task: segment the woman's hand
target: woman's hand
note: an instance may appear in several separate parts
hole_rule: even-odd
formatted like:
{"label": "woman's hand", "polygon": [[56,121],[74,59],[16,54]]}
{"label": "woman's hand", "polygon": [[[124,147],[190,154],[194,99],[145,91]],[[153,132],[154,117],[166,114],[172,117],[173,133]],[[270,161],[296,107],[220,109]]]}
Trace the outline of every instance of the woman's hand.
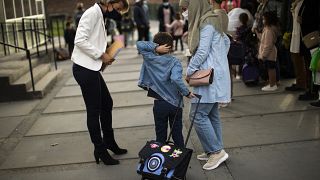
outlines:
{"label": "woman's hand", "polygon": [[156,47],[156,50],[155,48],[156,53],[163,54],[169,53],[171,48],[172,47],[166,44],[163,45],[159,45],[161,46]]}
{"label": "woman's hand", "polygon": [[100,58],[101,58],[104,63],[108,65],[111,65],[115,59],[110,56],[109,54],[105,53],[103,53]]}

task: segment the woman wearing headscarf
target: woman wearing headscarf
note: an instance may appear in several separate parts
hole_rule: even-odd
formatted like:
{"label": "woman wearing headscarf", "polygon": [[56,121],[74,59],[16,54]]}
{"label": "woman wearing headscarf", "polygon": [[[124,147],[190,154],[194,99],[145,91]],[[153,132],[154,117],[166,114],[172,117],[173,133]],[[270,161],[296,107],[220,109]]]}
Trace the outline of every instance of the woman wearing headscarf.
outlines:
{"label": "woman wearing headscarf", "polygon": [[[230,88],[230,79],[227,55],[230,45],[230,41],[226,34],[223,31],[222,19],[218,14],[214,13],[214,8],[210,7],[210,2],[214,7],[216,3],[221,3],[221,0],[180,0],[180,6],[183,10],[187,10],[182,14],[189,20],[189,30],[188,45],[192,54],[190,62],[187,69],[187,80],[192,74],[198,70],[213,68],[214,70],[214,79],[212,84],[205,86],[194,87],[194,93],[202,95],[202,97],[194,123],[196,131],[203,148],[204,152],[196,157],[200,160],[207,160],[207,163],[202,168],[206,170],[211,170],[216,168],[229,157],[223,148],[221,123],[219,111],[219,105],[229,103],[231,99]],[[191,100],[190,117],[194,114],[196,106],[196,99]]]}

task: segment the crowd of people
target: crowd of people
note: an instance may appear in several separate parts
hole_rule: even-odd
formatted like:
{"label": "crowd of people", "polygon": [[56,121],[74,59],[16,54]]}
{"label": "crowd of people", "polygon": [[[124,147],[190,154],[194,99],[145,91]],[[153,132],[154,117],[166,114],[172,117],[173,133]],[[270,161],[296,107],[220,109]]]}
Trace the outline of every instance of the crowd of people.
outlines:
{"label": "crowd of people", "polygon": [[[107,35],[114,33],[110,29],[111,21],[117,21],[112,25],[119,28],[119,33],[124,35],[125,45],[129,44],[135,27],[138,32],[138,40],[136,46],[144,60],[141,69],[138,85],[147,91],[147,96],[154,98],[154,105],[153,109],[155,125],[156,141],[165,143],[167,136],[167,127],[172,125],[172,121],[176,118],[176,123],[173,128],[173,139],[176,145],[184,146],[182,131],[182,110],[183,104],[178,101],[184,96],[191,99],[190,117],[196,110],[196,94],[200,94],[202,97],[195,116],[194,126],[203,148],[203,153],[198,155],[197,159],[206,161],[202,169],[209,170],[215,169],[229,157],[224,149],[219,108],[224,107],[232,101],[232,80],[234,75],[242,76],[241,71],[245,72],[245,67],[256,67],[259,72],[259,79],[264,79],[265,84],[260,90],[265,91],[276,91],[280,85],[280,72],[279,57],[282,35],[278,12],[268,0],[247,1],[243,0],[180,0],[179,9],[174,9],[168,0],[164,0],[158,9],[157,16],[159,23],[159,33],[152,37],[150,31],[149,7],[146,0],[136,0],[129,14],[129,0],[101,0],[85,11],[82,4],[77,5],[77,12],[74,18],[76,25],[72,32],[71,22],[67,22],[67,28],[65,34],[66,42],[74,49],[70,49],[71,59],[73,63],[73,75],[80,86],[87,110],[87,123],[89,132],[94,148],[94,156],[98,164],[100,159],[107,165],[119,164],[119,161],[110,156],[108,149],[119,155],[127,153],[126,149],[119,148],[115,140],[112,125],[112,113],[113,101],[106,84],[100,72],[103,63],[109,65],[115,60],[106,52],[107,42]],[[312,82],[312,74],[309,69],[311,58],[311,50],[320,46],[307,47],[302,39],[311,32],[319,30],[320,24],[307,20],[313,17],[319,17],[319,2],[315,0],[292,0],[291,11],[292,26],[291,44],[289,49],[296,76],[296,83],[286,87],[286,91],[306,91],[299,96],[299,100],[318,100],[310,104],[319,107],[320,103],[318,91],[320,87]],[[170,53],[177,49],[179,40],[182,52],[187,45],[190,55],[186,75],[186,83],[196,71],[214,68],[213,84],[193,87],[192,93],[187,87],[183,79],[181,62]],[[242,63],[234,65],[230,63],[229,49],[233,47],[236,43],[241,44],[245,54],[241,58]],[[181,40],[186,37],[185,43]],[[232,74],[235,66],[236,72]]]}

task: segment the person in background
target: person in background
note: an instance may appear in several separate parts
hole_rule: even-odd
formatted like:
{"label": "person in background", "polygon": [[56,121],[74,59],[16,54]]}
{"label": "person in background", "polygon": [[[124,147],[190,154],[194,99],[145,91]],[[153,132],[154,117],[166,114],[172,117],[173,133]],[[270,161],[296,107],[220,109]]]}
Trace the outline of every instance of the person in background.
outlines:
{"label": "person in background", "polygon": [[104,62],[104,64],[111,65],[114,60],[106,51],[107,43],[107,36],[105,27],[104,14],[114,12],[119,14],[127,12],[129,8],[129,4],[128,0],[113,0],[109,2],[111,0],[100,0],[99,3],[96,3],[85,12],[80,19],[76,33],[74,50],[71,59],[73,61],[73,65],[72,69],[74,78],[80,86],[83,98],[85,103],[87,115],[87,125],[90,137],[94,147],[94,151],[93,153],[97,164],[99,164],[100,160],[106,165],[114,165],[119,164],[119,161],[111,157],[107,149],[118,155],[127,153],[127,150],[119,147],[116,143],[112,126],[112,117],[113,101],[105,82],[100,71]]}
{"label": "person in background", "polygon": [[171,29],[165,26],[167,24],[171,24],[174,18],[175,14],[173,7],[170,5],[169,0],[163,0],[163,2],[158,9],[157,17],[159,21],[159,32],[167,32],[171,33]]}
{"label": "person in background", "polygon": [[229,10],[228,16],[229,20],[228,27],[228,33],[233,36],[235,35],[237,28],[241,26],[242,25],[239,18],[240,14],[245,13],[247,14],[248,18],[248,26],[252,27],[253,23],[254,20],[252,15],[246,5],[245,7],[244,5],[239,8],[235,8],[230,11]]}
{"label": "person in background", "polygon": [[296,82],[290,86],[289,87],[285,87],[285,90],[290,91],[302,91],[306,89],[307,88],[306,71],[305,62],[302,55],[300,53],[300,43],[304,43],[302,42],[301,31],[301,27],[298,21],[298,14],[304,0],[294,0],[292,4],[291,10],[293,19],[292,18],[293,27],[292,25],[291,42],[290,47],[291,57],[294,67],[296,79]]}
{"label": "person in background", "polygon": [[223,2],[222,0],[221,7],[223,9],[227,11],[225,12],[230,12],[232,9],[240,7],[240,0],[224,0]]}
{"label": "person in background", "polygon": [[[128,44],[133,45],[131,42],[133,41],[133,33],[135,25],[132,18],[130,17],[129,13],[127,13],[123,15],[123,18],[121,24],[122,33],[124,34],[125,46],[126,48]],[[130,37],[132,38],[130,41]]]}
{"label": "person in background", "polygon": [[180,13],[176,13],[176,17],[174,21],[170,24],[166,24],[166,27],[174,29],[173,30],[173,37],[175,41],[175,51],[177,51],[178,47],[178,41],[180,41],[181,50],[182,52],[184,48],[183,45],[182,39],[184,24],[184,22],[181,18],[181,17]]}
{"label": "person in background", "polygon": [[76,6],[76,12],[74,16],[75,27],[77,28],[82,15],[83,15],[84,11],[85,13],[84,4],[82,2],[78,2]]}
{"label": "person in background", "polygon": [[[198,70],[213,68],[215,76],[214,75],[213,83],[207,86],[199,86],[193,88],[193,92],[202,96],[194,122],[195,129],[204,151],[205,152],[197,156],[197,159],[208,161],[204,164],[203,169],[208,170],[212,170],[216,168],[229,157],[228,156],[223,147],[221,121],[219,111],[219,106],[230,103],[231,99],[231,88],[230,75],[227,55],[230,47],[230,41],[228,37],[224,32],[224,26],[222,23],[221,17],[215,13],[215,9],[220,9],[221,0],[209,0],[213,7],[210,5],[208,0],[198,0],[196,1],[180,0],[180,7],[184,10],[183,14],[188,14],[189,27],[188,44],[192,56],[189,64],[187,68],[187,81],[192,74]],[[196,100],[192,98],[191,102],[190,113],[190,117],[193,117],[196,107]]]}
{"label": "person in background", "polygon": [[[196,97],[190,92],[185,84],[184,85],[182,73],[183,69],[179,60],[168,53],[172,52],[173,44],[173,38],[169,33],[163,32],[159,32],[153,37],[153,42],[139,41],[137,43],[137,48],[144,60],[141,70],[138,86],[148,90],[148,96],[154,98],[154,103],[153,112],[155,124],[156,136],[156,142],[166,143],[167,137],[168,121],[172,130],[172,135],[175,145],[182,147],[184,147],[184,142],[182,132],[183,125],[182,124],[182,109],[183,105],[182,100],[182,95],[190,98]],[[173,124],[174,118],[175,120],[174,126]]]}
{"label": "person in background", "polygon": [[68,45],[68,50],[70,58],[71,57],[74,47],[74,43],[76,32],[76,31],[70,22],[67,22],[66,24],[66,28],[64,32],[64,36],[66,44]]}
{"label": "person in background", "polygon": [[[298,14],[298,22],[300,23],[301,31],[301,35],[302,37],[312,32],[316,31],[320,31],[320,21],[317,19],[320,19],[320,5],[319,0],[304,0]],[[305,63],[306,73],[307,91],[304,93],[300,95],[298,99],[304,101],[314,100],[318,100],[319,96],[319,85],[314,85],[312,81],[312,74],[309,68],[310,67],[311,59],[311,54],[310,50],[317,47],[315,47],[307,48],[304,43],[300,43],[300,53],[303,55]]]}
{"label": "person in background", "polygon": [[258,32],[258,29],[255,29],[255,32],[260,40],[260,42],[258,54],[258,59],[263,61],[266,67],[268,74],[268,84],[260,89],[263,91],[274,91],[278,89],[276,74],[277,58],[277,49],[275,45],[276,43],[279,32],[278,21],[277,16],[272,12],[265,12],[262,17],[263,19],[263,24],[264,26],[262,34]]}
{"label": "person in background", "polygon": [[135,0],[134,11],[134,21],[135,21],[138,32],[138,41],[143,41],[141,40],[148,41],[149,41],[149,32],[150,26],[149,21],[147,18],[146,12],[145,11],[143,7],[143,0]]}

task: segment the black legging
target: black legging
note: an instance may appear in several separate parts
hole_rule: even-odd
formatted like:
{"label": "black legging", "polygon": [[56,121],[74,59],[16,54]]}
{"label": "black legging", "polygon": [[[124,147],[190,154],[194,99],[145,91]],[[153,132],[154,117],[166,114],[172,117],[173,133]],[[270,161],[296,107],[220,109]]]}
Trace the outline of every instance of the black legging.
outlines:
{"label": "black legging", "polygon": [[104,138],[113,135],[112,122],[112,113],[113,101],[105,82],[99,71],[93,71],[75,64],[73,66],[73,73],[74,77],[81,88],[82,93],[86,107],[87,113],[87,125],[91,139],[92,143],[95,145],[99,145],[103,143],[103,140],[101,134],[101,128],[103,133]]}
{"label": "black legging", "polygon": [[178,41],[180,41],[181,51],[183,51],[184,47],[183,46],[182,35],[180,36],[174,36],[175,44],[175,50],[177,50],[178,45]]}

